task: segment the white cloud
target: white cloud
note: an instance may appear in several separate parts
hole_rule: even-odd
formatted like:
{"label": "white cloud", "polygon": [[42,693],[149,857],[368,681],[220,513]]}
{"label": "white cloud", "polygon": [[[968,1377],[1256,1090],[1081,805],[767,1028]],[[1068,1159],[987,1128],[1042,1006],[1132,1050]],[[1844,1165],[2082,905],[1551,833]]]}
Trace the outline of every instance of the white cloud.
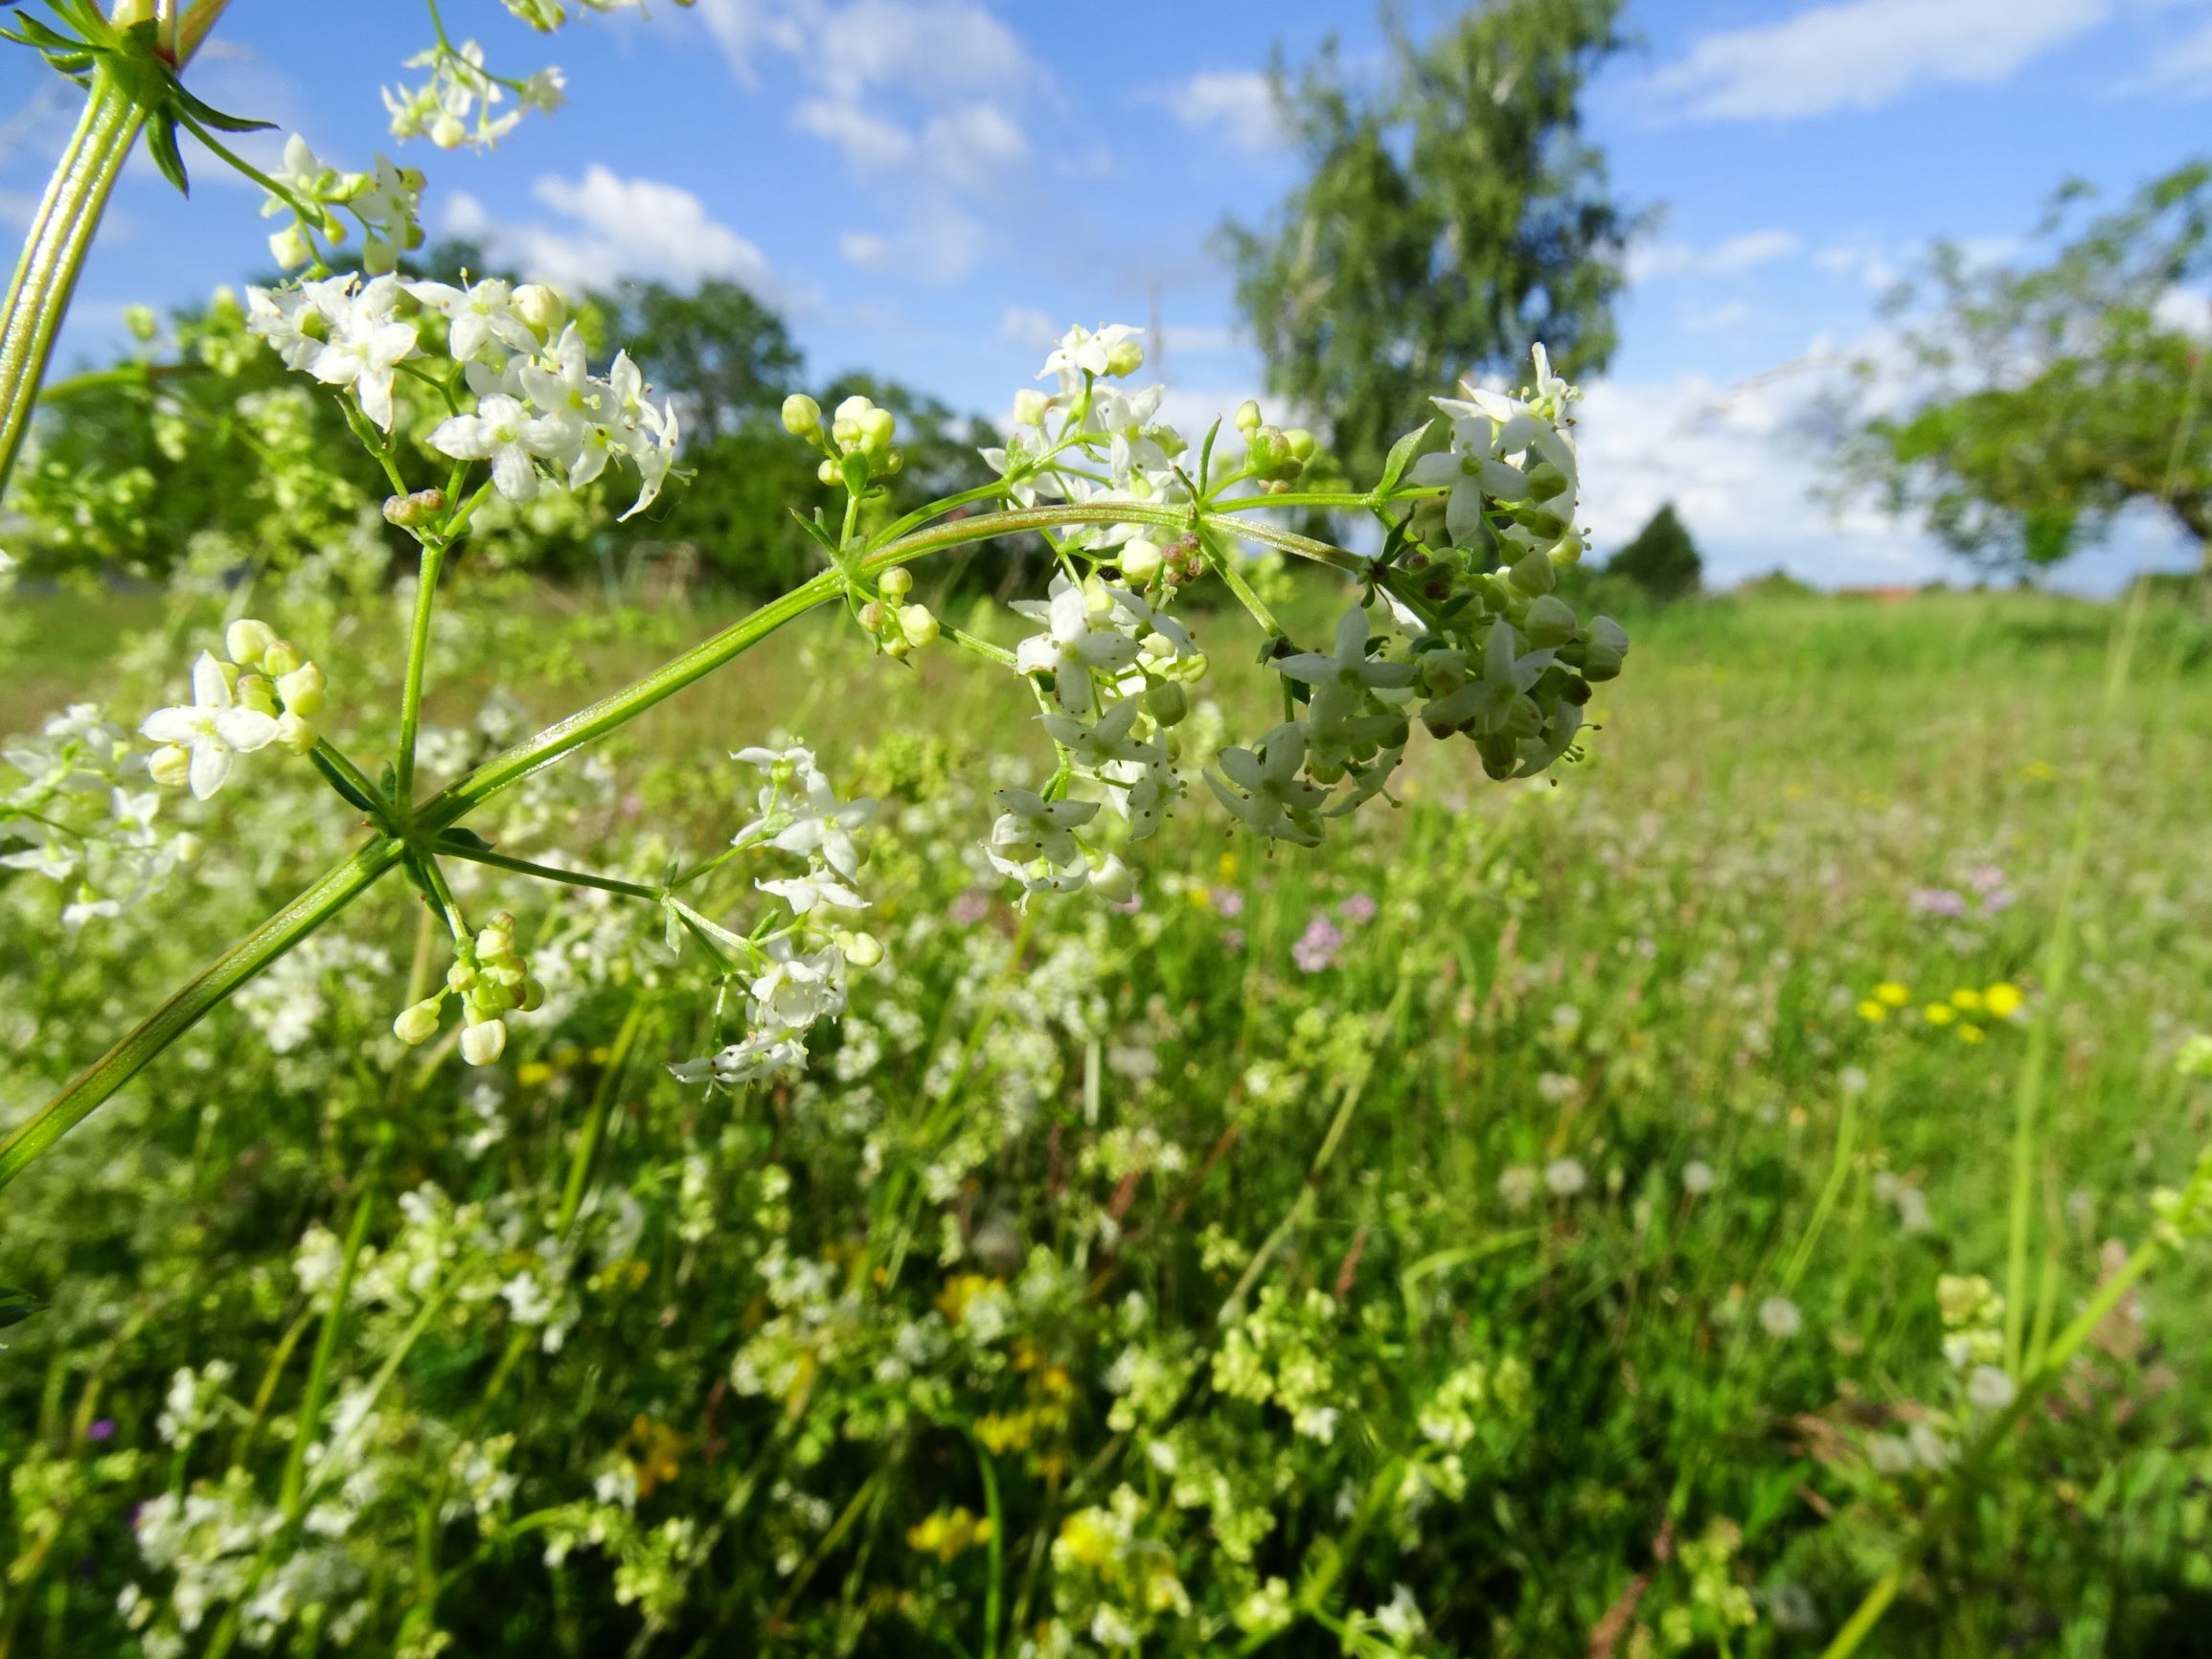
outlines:
{"label": "white cloud", "polygon": [[1267,76],[1259,70],[1199,72],[1156,95],[1184,125],[1196,131],[1218,133],[1246,153],[1260,153],[1284,147],[1289,140]]}
{"label": "white cloud", "polygon": [[711,277],[735,280],[769,304],[791,309],[804,303],[780,281],[757,246],[710,216],[697,195],[666,182],[622,176],[596,163],[576,180],[543,176],[532,188],[536,199],[568,222],[558,226],[506,222],[492,217],[471,194],[456,192],[449,199],[444,224],[447,233],[483,241],[491,253],[529,276],[569,288],[604,286],[627,275],[687,284]]}
{"label": "white cloud", "polygon": [[2212,21],[2207,21],[2192,34],[2173,45],[2156,51],[2148,71],[2118,88],[2123,95],[2142,91],[2169,91],[2197,96],[2212,94]]}
{"label": "white cloud", "polygon": [[912,160],[916,147],[912,134],[901,126],[852,104],[830,99],[813,99],[801,103],[793,112],[793,124],[798,129],[834,144],[842,152],[850,168],[866,172],[880,171]]}
{"label": "white cloud", "polygon": [[1781,229],[1767,229],[1736,235],[1705,250],[1676,243],[1644,245],[1631,250],[1627,261],[1630,281],[1639,284],[1656,276],[1678,274],[1731,275],[1799,252],[1803,244],[1797,235]]}
{"label": "white cloud", "polygon": [[1751,307],[1743,301],[1733,301],[1692,312],[1682,319],[1682,328],[1691,332],[1724,332],[1741,329],[1753,315]]}
{"label": "white cloud", "polygon": [[854,265],[872,270],[884,268],[888,264],[891,254],[890,243],[881,236],[871,232],[848,231],[839,236],[838,246],[841,256]]}
{"label": "white cloud", "polygon": [[2154,317],[2160,326],[2198,340],[2212,339],[2212,300],[2204,292],[2175,286],[2163,291],[2154,307]]}
{"label": "white cloud", "polygon": [[936,282],[953,281],[972,268],[991,239],[977,213],[1003,209],[1033,156],[1019,115],[1022,102],[1047,85],[1047,77],[1015,34],[980,0],[700,0],[697,11],[742,82],[758,85],[770,59],[787,59],[800,95],[790,113],[795,128],[835,146],[849,169],[883,193],[883,205],[905,228],[845,238],[841,249],[854,263]]}
{"label": "white cloud", "polygon": [[1882,106],[1915,90],[1941,84],[1999,84],[2038,56],[2093,30],[2113,14],[2118,0],[1838,0],[1776,22],[1705,35],[1680,60],[1653,74],[1646,88],[1672,115],[1694,120],[1784,120]]}

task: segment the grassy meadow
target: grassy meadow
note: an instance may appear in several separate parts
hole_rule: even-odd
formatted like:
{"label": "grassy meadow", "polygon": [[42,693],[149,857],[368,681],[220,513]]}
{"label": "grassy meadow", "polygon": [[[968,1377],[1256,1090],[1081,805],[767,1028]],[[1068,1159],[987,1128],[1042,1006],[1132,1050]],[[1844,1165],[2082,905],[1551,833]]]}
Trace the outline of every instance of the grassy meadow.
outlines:
{"label": "grassy meadow", "polygon": [[[676,850],[713,850],[749,814],[734,749],[769,739],[764,709],[878,812],[868,881],[887,952],[796,1087],[709,1095],[664,1069],[715,1047],[712,997],[671,967],[653,907],[463,867],[467,902],[511,902],[550,993],[492,1069],[397,1045],[388,1025],[432,957],[428,915],[395,878],[202,1025],[5,1195],[0,1281],[49,1301],[0,1353],[0,1654],[1819,1654],[1893,1567],[1894,1601],[1856,1650],[1884,1655],[2188,1654],[2212,1627],[2212,1276],[2184,1253],[2159,1261],[1986,1456],[1961,1457],[2005,1407],[1980,1381],[1992,1356],[2040,1353],[2154,1224],[2150,1193],[2184,1182],[2205,1140],[2212,1085],[2176,1063],[2212,1021],[2212,627],[2178,602],[2148,613],[2109,727],[2098,716],[2116,608],[2036,596],[1933,594],[1907,601],[1712,600],[1633,617],[1627,673],[1599,693],[1588,757],[1551,783],[1490,784],[1467,745],[1416,749],[1400,810],[1368,812],[1311,853],[1236,836],[1200,784],[1138,856],[1140,903],[1010,902],[980,858],[992,786],[1038,776],[1043,750],[1016,678],[940,647],[895,667],[817,614],[596,751],[529,782],[476,824],[505,851],[652,882]],[[272,750],[198,819],[203,855],[147,903],[57,938],[55,884],[0,871],[0,1110],[11,1121],[348,845],[348,808]],[[724,621],[719,602],[611,610],[597,597],[487,588],[437,640],[431,770],[454,769]],[[4,731],[123,684],[131,726],[212,616],[138,615],[148,646],[72,598],[24,599],[0,697]],[[331,733],[356,756],[389,745],[346,712],[400,625],[383,591],[327,603]],[[1199,615],[1234,740],[1269,723],[1248,634]],[[2050,1043],[2026,1156],[2027,1272],[2008,1282],[2018,1084],[2036,1042]],[[2047,951],[2084,790],[2095,780],[2069,983],[2054,1000]],[[741,912],[755,871],[733,869],[718,901]],[[1331,595],[1291,606],[1318,638]]]}

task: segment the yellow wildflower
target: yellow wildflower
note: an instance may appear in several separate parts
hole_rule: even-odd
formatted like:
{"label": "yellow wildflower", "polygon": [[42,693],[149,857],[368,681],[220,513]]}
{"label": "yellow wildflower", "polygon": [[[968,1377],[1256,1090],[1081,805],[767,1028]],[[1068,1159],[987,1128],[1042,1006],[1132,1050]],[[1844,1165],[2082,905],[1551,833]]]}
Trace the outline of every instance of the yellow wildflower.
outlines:
{"label": "yellow wildflower", "polygon": [[1957,1034],[1960,1040],[1972,1044],[1979,1043],[1984,1040],[1986,1034],[1982,1028],[1970,1022],[1960,1024]]}
{"label": "yellow wildflower", "polygon": [[936,1301],[936,1306],[950,1324],[957,1326],[962,1323],[969,1307],[978,1295],[986,1291],[1002,1287],[1003,1281],[973,1274],[954,1275],[946,1281]]}
{"label": "yellow wildflower", "polygon": [[525,1062],[517,1067],[515,1074],[517,1084],[527,1087],[542,1085],[554,1077],[554,1067],[541,1059]]}
{"label": "yellow wildflower", "polygon": [[1907,987],[1903,984],[1891,981],[1879,984],[1873,989],[1873,998],[1893,1008],[1903,1008],[1910,1002],[1912,996]]}
{"label": "yellow wildflower", "polygon": [[1220,856],[1217,867],[1218,878],[1223,882],[1229,882],[1235,879],[1241,868],[1241,858],[1235,851],[1225,851]]}
{"label": "yellow wildflower", "polygon": [[924,1554],[934,1554],[948,1562],[969,1548],[989,1542],[994,1530],[989,1517],[978,1517],[963,1506],[949,1511],[937,1511],[910,1529],[906,1536],[910,1548]]}
{"label": "yellow wildflower", "polygon": [[1883,1003],[1870,999],[1859,1001],[1857,1007],[1857,1011],[1861,1018],[1870,1022],[1881,1022],[1888,1017],[1889,1010]]}
{"label": "yellow wildflower", "polygon": [[641,1500],[656,1487],[673,1480],[680,1470],[679,1454],[685,1443],[674,1430],[641,1414],[635,1419],[622,1447],[622,1454],[633,1471],[636,1493]]}
{"label": "yellow wildflower", "polygon": [[1957,1010],[1948,1003],[1930,1003],[1923,1011],[1924,1016],[1929,1024],[1940,1027],[1950,1024],[1957,1016]]}
{"label": "yellow wildflower", "polygon": [[2022,1007],[2025,994],[2016,986],[2008,982],[1998,982],[1988,987],[1983,995],[1986,1008],[1994,1017],[2001,1019],[2009,1018]]}
{"label": "yellow wildflower", "polygon": [[1963,1011],[1973,1011],[1982,1008],[1984,1001],[1981,991],[1971,988],[1965,988],[1953,991],[1950,1000],[1954,1007]]}
{"label": "yellow wildflower", "polygon": [[1092,1568],[1105,1567],[1115,1558],[1118,1541],[1107,1512],[1094,1508],[1075,1512],[1063,1523],[1055,1551],[1056,1561],[1063,1557]]}

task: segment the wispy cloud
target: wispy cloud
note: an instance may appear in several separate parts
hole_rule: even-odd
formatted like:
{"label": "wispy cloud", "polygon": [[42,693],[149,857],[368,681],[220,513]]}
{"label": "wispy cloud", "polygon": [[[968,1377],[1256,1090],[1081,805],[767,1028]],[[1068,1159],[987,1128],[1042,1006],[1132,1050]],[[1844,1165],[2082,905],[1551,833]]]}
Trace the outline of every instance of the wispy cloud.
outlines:
{"label": "wispy cloud", "polygon": [[1679,243],[1650,244],[1633,249],[1628,259],[1628,272],[1631,282],[1642,283],[1660,276],[1682,274],[1706,275],[1732,275],[1800,252],[1804,244],[1794,233],[1779,229],[1764,229],[1737,235],[1704,249]]}
{"label": "wispy cloud", "polygon": [[1248,153],[1262,153],[1286,147],[1290,136],[1275,99],[1268,75],[1257,70],[1203,71],[1158,90],[1152,97],[1189,129],[1224,139],[1237,149]]}
{"label": "wispy cloud", "polygon": [[684,285],[714,277],[737,281],[767,302],[787,309],[804,308],[807,301],[780,280],[758,246],[714,217],[693,193],[664,182],[620,175],[596,164],[576,179],[543,176],[533,187],[533,196],[565,223],[516,223],[495,217],[471,194],[457,192],[448,200],[443,227],[450,234],[474,239],[528,276],[572,289],[606,286],[623,277],[658,279]]}
{"label": "wispy cloud", "polygon": [[1883,106],[1912,92],[1940,85],[1992,85],[2004,81],[2036,57],[2094,30],[2113,16],[2119,0],[1839,0],[1796,12],[1783,21],[1708,34],[1695,42],[1683,57],[1650,76],[1644,89],[1665,116],[1690,120],[1788,120]]}

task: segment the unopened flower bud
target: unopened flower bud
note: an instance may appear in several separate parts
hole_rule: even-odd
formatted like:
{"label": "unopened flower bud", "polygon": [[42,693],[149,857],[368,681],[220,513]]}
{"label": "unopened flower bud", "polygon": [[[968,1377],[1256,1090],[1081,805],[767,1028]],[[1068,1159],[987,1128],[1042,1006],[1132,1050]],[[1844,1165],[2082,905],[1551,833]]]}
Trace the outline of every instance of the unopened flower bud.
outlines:
{"label": "unopened flower bud", "polygon": [[1557,576],[1556,568],[1546,553],[1538,550],[1522,557],[1510,570],[1511,584],[1522,593],[1532,596],[1547,594],[1556,585]]}
{"label": "unopened flower bud", "polygon": [[1541,649],[1562,646],[1573,637],[1578,625],[1578,620],[1572,608],[1555,595],[1545,594],[1533,601],[1520,626],[1534,648]]}
{"label": "unopened flower bud", "polygon": [[277,728],[272,740],[278,745],[296,755],[306,755],[314,749],[318,740],[318,732],[310,722],[296,713],[287,711],[278,720]]}
{"label": "unopened flower bud", "polygon": [[817,478],[820,483],[827,486],[838,484],[842,476],[841,469],[837,462],[826,458],[817,465]]}
{"label": "unopened flower bud", "polygon": [[1255,400],[1247,398],[1239,405],[1233,416],[1233,424],[1248,437],[1263,424],[1262,411]]}
{"label": "unopened flower bud", "polygon": [[434,997],[410,1005],[398,1015],[393,1024],[394,1035],[410,1047],[417,1046],[429,1039],[439,1029],[442,999]]}
{"label": "unopened flower bud", "polygon": [[142,342],[150,342],[158,331],[158,323],[152,307],[140,304],[125,307],[124,317],[126,329],[134,338]]}
{"label": "unopened flower bud", "polygon": [[521,988],[521,993],[516,1005],[519,1011],[534,1012],[543,1006],[545,998],[545,989],[541,983],[533,978],[526,978]]}
{"label": "unopened flower bud", "polygon": [[899,627],[908,643],[917,648],[926,648],[940,637],[940,625],[927,606],[920,603],[911,603],[902,607],[899,613]]}
{"label": "unopened flower bud", "polygon": [[463,1031],[460,1042],[461,1056],[467,1063],[473,1066],[484,1066],[496,1062],[503,1055],[506,1044],[506,1026],[500,1019],[493,1018],[467,1025]]}
{"label": "unopened flower bud", "polygon": [[1188,693],[1178,681],[1154,681],[1145,692],[1145,708],[1163,728],[1176,725],[1186,717],[1189,708]]}
{"label": "unopened flower bud", "polygon": [[848,963],[856,968],[867,969],[876,966],[883,960],[884,950],[880,943],[873,934],[863,931],[837,933],[835,942]]}
{"label": "unopened flower bud", "polygon": [[268,648],[276,643],[277,637],[267,624],[252,619],[241,619],[230,625],[225,633],[226,651],[232,660],[242,667],[252,667],[258,664]]}
{"label": "unopened flower bud", "polygon": [[1144,363],[1145,355],[1142,344],[1134,339],[1124,339],[1112,346],[1107,352],[1105,373],[1110,376],[1125,376],[1134,374]]}
{"label": "unopened flower bud", "polygon": [[446,502],[443,490],[434,487],[421,490],[388,497],[383,504],[383,514],[387,521],[399,528],[414,528],[430,523],[445,511]]}
{"label": "unopened flower bud", "polygon": [[1570,487],[1570,481],[1564,472],[1552,462],[1540,461],[1525,474],[1530,498],[1537,501],[1548,501]]}
{"label": "unopened flower bud", "polygon": [[176,859],[181,863],[189,865],[196,862],[204,854],[205,847],[204,839],[193,831],[183,831],[173,837],[171,846]]}
{"label": "unopened flower bud", "polygon": [[187,785],[190,774],[191,755],[185,748],[173,744],[158,747],[148,758],[148,774],[158,785],[168,788],[180,788]]}
{"label": "unopened flower bud", "polygon": [[274,718],[279,714],[275,689],[265,676],[256,673],[240,675],[234,688],[234,693],[239,706]]}
{"label": "unopened flower bud", "polygon": [[308,265],[313,260],[312,248],[295,221],[268,237],[268,245],[272,261],[282,269],[289,271]]}
{"label": "unopened flower bud", "polygon": [[1548,556],[1556,566],[1562,568],[1571,568],[1579,563],[1585,550],[1585,546],[1581,536],[1570,532],[1552,546],[1548,551]]}
{"label": "unopened flower bud", "polygon": [[877,455],[888,455],[896,434],[896,418],[890,411],[873,406],[858,423],[862,446],[871,453]]}
{"label": "unopened flower bud", "polygon": [[1582,670],[1585,679],[1592,681],[1610,679],[1619,674],[1630,642],[1626,631],[1610,618],[1599,616],[1591,623],[1583,641]]}
{"label": "unopened flower bud", "polygon": [[1036,427],[1040,426],[1050,406],[1050,400],[1044,394],[1034,389],[1025,388],[1015,393],[1014,406],[1014,420],[1016,425]]}
{"label": "unopened flower bud", "polygon": [[879,590],[884,598],[895,602],[902,600],[913,588],[913,578],[911,572],[901,565],[884,572],[878,582]]}
{"label": "unopened flower bud", "polygon": [[1135,537],[1125,543],[1119,551],[1119,562],[1124,575],[1130,580],[1141,584],[1148,581],[1161,567],[1164,557],[1161,549],[1155,544],[1141,537]]}
{"label": "unopened flower bud", "polygon": [[1109,854],[1090,875],[1090,887],[1101,898],[1110,903],[1125,903],[1136,894],[1136,881],[1133,874],[1118,855]]}
{"label": "unopened flower bud", "polygon": [[292,672],[303,665],[305,658],[295,646],[282,639],[272,639],[263,648],[260,665],[263,672],[273,678]]}
{"label": "unopened flower bud", "polygon": [[457,993],[466,995],[477,985],[479,974],[473,964],[457,960],[447,970],[446,981],[449,989]]}
{"label": "unopened flower bud", "polygon": [[467,134],[466,125],[452,114],[442,114],[433,121],[427,134],[434,146],[445,150],[451,150],[459,148],[467,142]]}
{"label": "unopened flower bud", "polygon": [[814,398],[803,394],[792,394],[784,400],[781,414],[784,426],[791,435],[811,439],[821,431],[822,414],[819,404]]}
{"label": "unopened flower bud", "polygon": [[879,602],[872,600],[862,604],[857,613],[857,620],[866,631],[872,635],[878,635],[883,631],[888,613],[885,606]]}
{"label": "unopened flower bud", "polygon": [[275,687],[283,698],[287,712],[310,718],[322,710],[326,703],[324,674],[318,666],[310,662],[278,677]]}
{"label": "unopened flower bud", "polygon": [[1285,430],[1284,437],[1291,457],[1302,463],[1311,459],[1316,448],[1315,436],[1309,430],[1301,428]]}
{"label": "unopened flower bud", "polygon": [[567,318],[567,307],[561,296],[548,284],[532,283],[513,288],[510,301],[513,313],[542,340],[549,339],[561,329]]}

